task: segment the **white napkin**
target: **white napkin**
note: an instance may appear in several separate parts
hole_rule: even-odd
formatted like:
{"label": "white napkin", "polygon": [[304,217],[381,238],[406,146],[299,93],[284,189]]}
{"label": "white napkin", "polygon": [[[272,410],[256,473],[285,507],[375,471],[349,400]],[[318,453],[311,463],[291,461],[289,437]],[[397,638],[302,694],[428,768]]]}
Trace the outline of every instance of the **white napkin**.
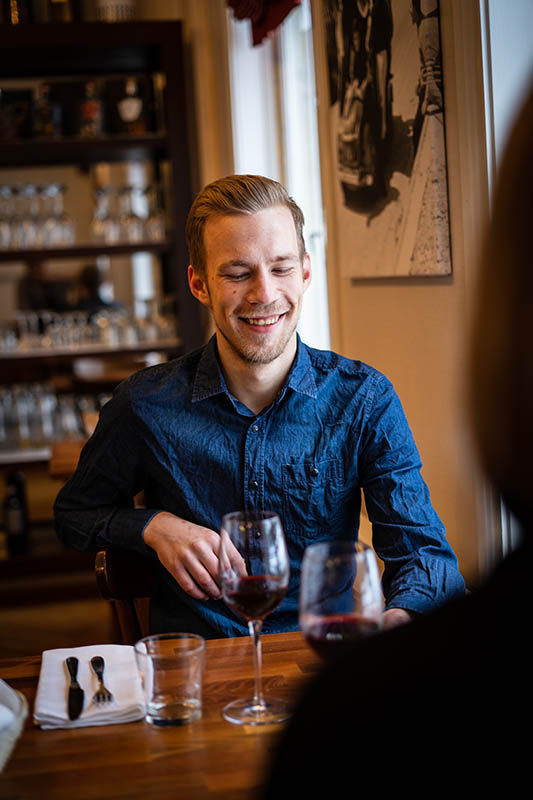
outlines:
{"label": "white napkin", "polygon": [[[130,646],[105,644],[63,649],[47,650],[43,652],[37,692],[34,709],[34,719],[42,729],[67,728],[124,723],[144,718],[145,707],[141,681],[135,659],[134,648]],[[68,656],[76,656],[79,661],[77,680],[84,692],[84,705],[80,716],[75,720],[68,719],[68,691],[70,681],[65,661]],[[114,697],[112,702],[99,705],[93,703],[92,698],[99,684],[90,663],[90,659],[97,655],[102,656],[105,662],[104,683]]]}

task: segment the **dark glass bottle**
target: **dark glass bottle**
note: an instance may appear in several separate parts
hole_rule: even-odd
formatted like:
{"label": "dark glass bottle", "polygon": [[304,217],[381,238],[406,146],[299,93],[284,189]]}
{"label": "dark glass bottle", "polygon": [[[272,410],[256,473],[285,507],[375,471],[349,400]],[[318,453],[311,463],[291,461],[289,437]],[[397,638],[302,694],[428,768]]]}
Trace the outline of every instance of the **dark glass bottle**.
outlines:
{"label": "dark glass bottle", "polygon": [[4,525],[7,541],[7,548],[10,556],[23,555],[27,553],[29,537],[27,507],[24,475],[18,471],[10,475],[7,480],[6,494],[3,502]]}
{"label": "dark glass bottle", "polygon": [[50,85],[46,83],[42,83],[35,89],[34,98],[33,131],[34,137],[55,137],[61,135],[62,110],[60,104],[51,100],[51,89]]}

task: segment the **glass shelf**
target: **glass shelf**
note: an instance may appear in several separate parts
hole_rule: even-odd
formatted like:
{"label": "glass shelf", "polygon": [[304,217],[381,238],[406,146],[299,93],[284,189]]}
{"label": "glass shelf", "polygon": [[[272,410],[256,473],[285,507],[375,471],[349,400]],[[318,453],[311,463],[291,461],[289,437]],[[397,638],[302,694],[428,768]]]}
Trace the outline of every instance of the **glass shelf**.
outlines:
{"label": "glass shelf", "polygon": [[0,250],[0,263],[21,261],[25,262],[58,259],[82,258],[93,257],[103,254],[112,256],[132,254],[141,252],[164,253],[172,249],[172,242],[147,242],[108,244],[104,243],[82,244],[66,247],[39,249],[28,249],[18,250],[12,249]]}
{"label": "glass shelf", "polygon": [[12,139],[2,139],[0,151],[0,167],[6,168],[38,165],[63,165],[72,163],[89,164],[95,161],[122,161],[137,160],[148,152],[163,156],[168,146],[168,135],[164,133],[146,133],[141,136],[123,135],[109,135],[90,138],[72,137]]}

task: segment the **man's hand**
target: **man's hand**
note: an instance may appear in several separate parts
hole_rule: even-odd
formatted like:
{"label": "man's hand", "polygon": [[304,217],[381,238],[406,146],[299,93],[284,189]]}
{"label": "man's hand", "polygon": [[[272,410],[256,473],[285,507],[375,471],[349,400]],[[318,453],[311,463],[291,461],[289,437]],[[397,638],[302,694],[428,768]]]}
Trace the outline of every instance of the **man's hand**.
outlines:
{"label": "man's hand", "polygon": [[399,608],[392,608],[385,611],[383,617],[383,626],[385,630],[400,626],[409,622],[415,617],[415,613]]}
{"label": "man's hand", "polygon": [[220,537],[215,531],[184,520],[168,512],[160,512],[149,522],[144,531],[144,542],[156,552],[160,561],[175,579],[184,591],[197,600],[220,599],[221,593],[217,582],[218,570],[218,556]]}

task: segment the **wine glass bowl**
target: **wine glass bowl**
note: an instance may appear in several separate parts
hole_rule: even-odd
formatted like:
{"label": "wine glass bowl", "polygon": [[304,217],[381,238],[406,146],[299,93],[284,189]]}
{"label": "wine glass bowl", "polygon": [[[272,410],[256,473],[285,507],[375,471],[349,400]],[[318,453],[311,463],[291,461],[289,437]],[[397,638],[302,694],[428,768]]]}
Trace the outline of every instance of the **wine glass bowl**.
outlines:
{"label": "wine glass bowl", "polygon": [[261,649],[260,634],[263,621],[281,602],[287,591],[289,579],[289,560],[282,525],[277,513],[265,511],[232,512],[224,516],[221,525],[219,557],[219,580],[222,596],[229,608],[247,621],[254,645],[255,688],[253,697],[234,701],[225,706],[222,714],[228,721],[238,724],[260,725],[281,722],[289,716],[285,700],[263,696],[261,673]]}
{"label": "wine glass bowl", "polygon": [[382,629],[383,617],[383,598],[377,561],[372,548],[362,542],[344,541],[323,541],[306,547],[302,563],[299,605],[299,625],[308,643],[324,660],[331,660],[339,655],[355,641],[378,632]]}

